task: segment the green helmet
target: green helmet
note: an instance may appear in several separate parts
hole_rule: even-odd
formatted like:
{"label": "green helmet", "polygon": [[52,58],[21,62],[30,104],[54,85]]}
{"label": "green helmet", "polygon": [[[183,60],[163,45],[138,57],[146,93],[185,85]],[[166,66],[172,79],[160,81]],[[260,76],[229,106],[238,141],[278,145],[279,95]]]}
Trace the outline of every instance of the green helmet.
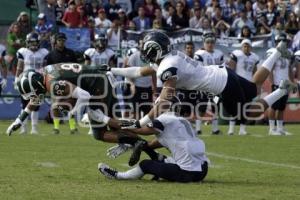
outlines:
{"label": "green helmet", "polygon": [[46,92],[46,87],[44,84],[44,79],[43,75],[33,70],[28,70],[19,76],[19,78],[17,82],[18,89],[22,96],[25,100],[31,100],[31,103],[36,104],[41,104],[44,98],[44,96],[47,91]]}

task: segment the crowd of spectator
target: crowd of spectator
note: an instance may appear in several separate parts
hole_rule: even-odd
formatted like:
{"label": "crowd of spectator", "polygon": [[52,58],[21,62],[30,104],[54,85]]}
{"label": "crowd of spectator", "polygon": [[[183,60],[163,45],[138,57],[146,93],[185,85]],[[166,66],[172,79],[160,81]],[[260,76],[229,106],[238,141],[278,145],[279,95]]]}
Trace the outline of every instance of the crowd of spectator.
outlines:
{"label": "crowd of spectator", "polygon": [[203,31],[211,30],[215,32],[216,36],[221,37],[229,36],[247,38],[251,39],[252,36],[268,34],[274,32],[284,31],[289,35],[291,39],[299,32],[300,26],[300,0],[197,0],[199,1],[191,0],[36,0],[39,13],[34,29],[31,27],[28,13],[22,12],[11,26],[7,38],[7,61],[9,66],[13,65],[16,51],[21,47],[25,45],[25,36],[30,32],[34,31],[41,35],[41,47],[51,49],[51,35],[61,27],[74,28],[88,28],[90,31],[90,37],[93,42],[96,29],[108,35],[108,46],[117,46],[119,30],[123,31],[127,30],[142,31],[149,29],[159,29],[169,31],[174,31],[186,28],[192,28]]}

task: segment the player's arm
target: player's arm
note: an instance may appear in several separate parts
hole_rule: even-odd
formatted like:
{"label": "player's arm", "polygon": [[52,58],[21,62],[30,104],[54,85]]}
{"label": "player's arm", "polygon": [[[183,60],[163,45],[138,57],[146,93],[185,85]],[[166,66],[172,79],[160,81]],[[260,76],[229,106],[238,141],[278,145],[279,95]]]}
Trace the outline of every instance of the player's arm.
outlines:
{"label": "player's arm", "polygon": [[203,65],[204,60],[202,56],[198,54],[195,54],[193,58],[193,59],[198,61],[199,62]]}
{"label": "player's arm", "polygon": [[23,55],[19,52],[17,52],[17,57],[18,59],[16,73],[16,77],[17,79],[22,72],[23,72],[24,68],[24,59]]}
{"label": "player's arm", "polygon": [[91,64],[91,60],[90,56],[85,53],[83,55],[85,61],[84,62],[85,65],[90,65]]}
{"label": "player's arm", "polygon": [[150,76],[154,74],[155,74],[155,70],[151,67],[147,67],[149,66],[145,67],[137,67],[119,68],[112,68],[110,69],[113,74],[116,75],[123,76],[129,78],[136,78],[146,76]]}

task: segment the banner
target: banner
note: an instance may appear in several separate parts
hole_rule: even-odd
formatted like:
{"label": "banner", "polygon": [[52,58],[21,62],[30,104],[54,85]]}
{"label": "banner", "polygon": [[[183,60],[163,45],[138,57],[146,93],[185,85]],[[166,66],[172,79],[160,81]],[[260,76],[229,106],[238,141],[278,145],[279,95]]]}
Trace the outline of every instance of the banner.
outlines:
{"label": "banner", "polygon": [[83,52],[87,49],[90,48],[91,44],[90,37],[90,33],[89,29],[85,28],[69,28],[61,27],[60,29],[59,27],[59,32],[65,33],[67,37],[66,46],[66,47],[79,52]]}

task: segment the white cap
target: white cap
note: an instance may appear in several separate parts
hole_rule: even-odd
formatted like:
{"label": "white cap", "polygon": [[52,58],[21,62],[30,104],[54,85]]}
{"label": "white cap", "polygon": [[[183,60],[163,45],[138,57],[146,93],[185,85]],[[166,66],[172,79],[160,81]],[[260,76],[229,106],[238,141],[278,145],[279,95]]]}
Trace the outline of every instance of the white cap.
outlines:
{"label": "white cap", "polygon": [[250,46],[252,46],[252,44],[250,40],[248,39],[243,39],[241,43],[241,45],[248,44]]}
{"label": "white cap", "polygon": [[45,14],[44,13],[40,13],[38,16],[38,19],[45,19]]}

